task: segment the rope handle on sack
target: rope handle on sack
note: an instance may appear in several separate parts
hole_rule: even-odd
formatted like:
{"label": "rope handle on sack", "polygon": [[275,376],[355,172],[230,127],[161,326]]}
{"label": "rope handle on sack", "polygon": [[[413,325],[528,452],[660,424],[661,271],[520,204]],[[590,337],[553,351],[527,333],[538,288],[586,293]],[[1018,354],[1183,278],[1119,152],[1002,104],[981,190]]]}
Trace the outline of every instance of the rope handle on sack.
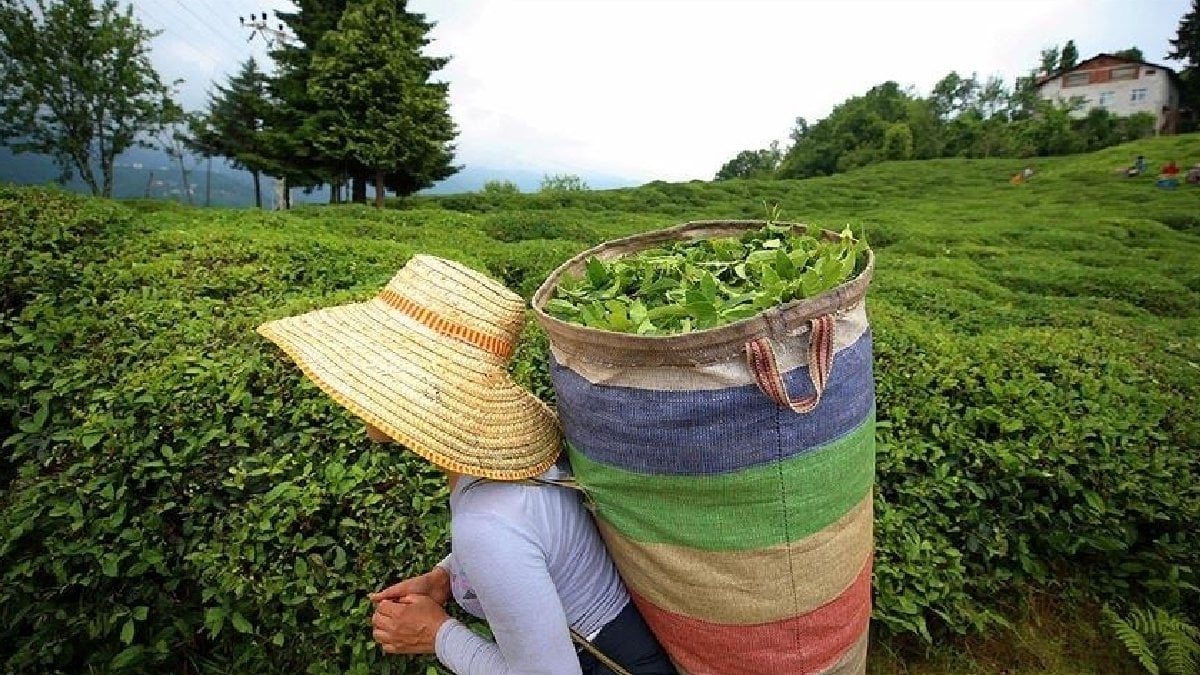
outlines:
{"label": "rope handle on sack", "polygon": [[575,478],[555,479],[545,479],[536,477],[514,481],[497,481],[486,478],[480,478],[462,487],[464,493],[476,486],[488,482],[504,482],[529,485],[561,487],[574,490],[580,493],[583,497],[584,506],[591,512],[595,513],[595,505],[593,497]]}
{"label": "rope handle on sack", "polygon": [[748,366],[759,389],[781,407],[786,407],[799,414],[811,412],[819,403],[829,377],[833,358],[834,315],[828,314],[810,320],[808,359],[809,376],[814,386],[814,393],[802,399],[791,399],[779,369],[773,346],[768,337],[762,337],[746,342],[745,349]]}
{"label": "rope handle on sack", "polygon": [[570,628],[571,639],[611,671],[617,675],[632,675],[631,673],[609,657],[591,643],[581,634],[573,628]]}

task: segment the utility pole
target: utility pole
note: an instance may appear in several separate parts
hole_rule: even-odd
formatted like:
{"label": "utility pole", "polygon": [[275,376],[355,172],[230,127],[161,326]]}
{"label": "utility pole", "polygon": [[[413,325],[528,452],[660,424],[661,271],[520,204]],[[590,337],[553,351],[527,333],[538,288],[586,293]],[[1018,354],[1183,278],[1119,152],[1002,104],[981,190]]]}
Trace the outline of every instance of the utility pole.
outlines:
{"label": "utility pole", "polygon": [[239,15],[239,25],[251,30],[247,43],[252,41],[256,35],[261,35],[269,48],[274,48],[276,43],[286,46],[295,41],[295,37],[285,32],[283,23],[277,23],[277,28],[270,27],[268,14],[264,11],[260,15],[251,13],[249,21]]}
{"label": "utility pole", "polygon": [[212,158],[210,155],[207,159],[206,178],[205,201],[205,207],[209,207],[211,204],[211,178]]}

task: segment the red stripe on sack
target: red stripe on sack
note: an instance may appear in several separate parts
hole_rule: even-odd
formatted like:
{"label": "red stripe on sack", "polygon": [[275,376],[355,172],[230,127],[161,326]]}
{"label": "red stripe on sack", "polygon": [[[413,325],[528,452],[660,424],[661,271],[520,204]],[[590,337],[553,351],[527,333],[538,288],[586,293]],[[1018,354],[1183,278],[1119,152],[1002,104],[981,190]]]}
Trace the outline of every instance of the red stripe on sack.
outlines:
{"label": "red stripe on sack", "polygon": [[644,618],[671,657],[687,672],[713,675],[741,675],[745,673],[786,673],[800,675],[817,675],[830,668],[854,645],[868,627],[871,610],[871,563],[870,559],[848,589],[831,602],[807,614],[771,623],[752,625],[730,625],[711,623],[667,611],[654,605],[631,590],[630,594]]}
{"label": "red stripe on sack", "polygon": [[386,288],[376,296],[391,307],[416,320],[434,331],[470,344],[507,360],[512,354],[514,345],[502,339],[454,322],[437,315],[430,310]]}

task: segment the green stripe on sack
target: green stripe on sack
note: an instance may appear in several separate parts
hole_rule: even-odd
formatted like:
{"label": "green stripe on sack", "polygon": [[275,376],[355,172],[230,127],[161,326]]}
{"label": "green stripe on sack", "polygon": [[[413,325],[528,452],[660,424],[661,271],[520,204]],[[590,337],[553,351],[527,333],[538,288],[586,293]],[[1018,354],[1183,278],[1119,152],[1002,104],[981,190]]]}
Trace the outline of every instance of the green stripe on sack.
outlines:
{"label": "green stripe on sack", "polygon": [[661,543],[712,551],[751,550],[801,540],[833,524],[858,504],[869,491],[873,482],[875,416],[873,411],[862,424],[844,436],[824,446],[783,461],[724,474],[673,476],[639,474],[590,460],[572,447],[568,448],[576,477],[596,505],[596,514],[625,537],[641,543]]}

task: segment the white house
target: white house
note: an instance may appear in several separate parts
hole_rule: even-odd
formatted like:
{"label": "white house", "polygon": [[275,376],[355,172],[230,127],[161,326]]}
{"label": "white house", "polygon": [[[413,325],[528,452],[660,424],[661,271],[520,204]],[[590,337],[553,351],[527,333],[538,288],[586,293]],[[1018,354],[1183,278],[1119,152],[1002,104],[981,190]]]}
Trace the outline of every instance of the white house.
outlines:
{"label": "white house", "polygon": [[1141,112],[1152,113],[1156,119],[1156,132],[1160,134],[1176,134],[1179,115],[1179,80],[1174,71],[1166,67],[1107,54],[1099,54],[1080,63],[1071,69],[1039,81],[1038,92],[1043,99],[1068,101],[1076,96],[1084,100],[1084,105],[1071,115],[1083,118],[1091,108],[1102,107],[1119,116],[1127,116]]}

